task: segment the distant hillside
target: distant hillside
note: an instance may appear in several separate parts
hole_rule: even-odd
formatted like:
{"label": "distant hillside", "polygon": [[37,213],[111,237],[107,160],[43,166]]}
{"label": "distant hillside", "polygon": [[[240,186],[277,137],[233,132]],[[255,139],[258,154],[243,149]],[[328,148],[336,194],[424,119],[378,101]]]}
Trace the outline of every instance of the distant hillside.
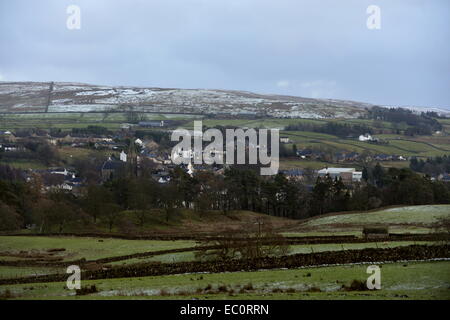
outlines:
{"label": "distant hillside", "polygon": [[338,100],[313,99],[289,96],[256,94],[250,92],[222,90],[154,88],[120,87],[101,86],[73,83],[11,82],[0,82],[0,112],[22,113],[33,112],[105,112],[110,111],[121,112],[131,110],[143,112],[196,114],[233,115],[259,115],[283,118],[355,118],[366,113],[365,109],[373,105],[358,102]]}

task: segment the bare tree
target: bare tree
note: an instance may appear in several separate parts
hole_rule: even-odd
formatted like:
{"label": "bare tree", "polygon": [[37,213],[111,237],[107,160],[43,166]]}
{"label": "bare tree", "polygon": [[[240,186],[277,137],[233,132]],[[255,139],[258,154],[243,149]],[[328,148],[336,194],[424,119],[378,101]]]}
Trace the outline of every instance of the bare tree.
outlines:
{"label": "bare tree", "polygon": [[272,256],[283,256],[289,253],[289,244],[283,236],[272,231],[272,229],[269,224],[263,224],[262,221],[257,221],[257,230],[253,227],[246,225],[238,232],[232,230],[225,232],[218,237],[207,239],[202,242],[202,250],[196,251],[196,258],[202,260],[211,259],[215,260],[238,259],[248,259]]}

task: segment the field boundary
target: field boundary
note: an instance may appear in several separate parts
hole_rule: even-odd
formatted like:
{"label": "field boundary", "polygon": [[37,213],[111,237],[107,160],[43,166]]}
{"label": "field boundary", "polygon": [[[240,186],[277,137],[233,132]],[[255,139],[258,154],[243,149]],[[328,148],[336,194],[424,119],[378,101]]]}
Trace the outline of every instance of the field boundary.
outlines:
{"label": "field boundary", "polygon": [[[374,262],[385,261],[426,260],[444,258],[450,258],[450,245],[435,245],[431,246],[421,245],[412,245],[410,246],[381,249],[369,248],[358,250],[332,251],[276,257],[268,257],[238,260],[234,259],[222,261],[203,261],[153,264],[145,263],[128,266],[115,267],[108,270],[86,271],[82,273],[82,279],[91,280],[118,278],[126,278],[194,273],[212,273],[266,270],[283,268],[290,269],[309,266]],[[53,274],[18,278],[0,279],[0,285],[6,285],[30,283],[62,282],[67,280],[67,274]]]}

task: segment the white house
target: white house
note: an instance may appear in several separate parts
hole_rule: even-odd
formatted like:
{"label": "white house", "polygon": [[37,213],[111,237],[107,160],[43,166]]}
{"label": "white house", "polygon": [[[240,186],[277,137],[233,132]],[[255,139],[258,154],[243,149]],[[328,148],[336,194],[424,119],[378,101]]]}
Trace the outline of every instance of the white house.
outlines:
{"label": "white house", "polygon": [[136,144],[142,147],[143,145],[143,141],[142,140],[138,138],[138,139],[135,140],[135,144]]}
{"label": "white house", "polygon": [[120,154],[120,161],[125,162],[127,162],[127,155],[123,150]]}
{"label": "white house", "polygon": [[187,166],[188,170],[187,173],[192,177],[194,172],[194,168],[191,162],[188,164],[188,168]]}
{"label": "white house", "polygon": [[366,134],[364,135],[360,135],[359,137],[359,141],[364,141],[362,142],[368,141],[372,141],[374,140],[372,136],[370,134]]}

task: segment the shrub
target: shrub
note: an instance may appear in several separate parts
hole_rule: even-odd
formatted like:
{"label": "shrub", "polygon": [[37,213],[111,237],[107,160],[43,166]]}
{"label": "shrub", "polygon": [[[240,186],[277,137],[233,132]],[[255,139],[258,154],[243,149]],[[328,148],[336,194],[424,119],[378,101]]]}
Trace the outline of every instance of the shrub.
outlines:
{"label": "shrub", "polygon": [[78,296],[82,295],[86,295],[99,292],[96,286],[97,285],[93,285],[89,287],[83,287],[80,289],[76,290],[76,295]]}
{"label": "shrub", "polygon": [[4,300],[14,298],[14,296],[9,289],[7,289],[1,293],[0,294],[0,300]]}
{"label": "shrub", "polygon": [[219,291],[217,292],[227,292],[228,290],[227,286],[225,285],[221,285],[223,286],[219,286],[217,290]]}
{"label": "shrub", "polygon": [[252,283],[250,283],[246,284],[243,288],[245,290],[253,290],[254,289]]}
{"label": "shrub", "polygon": [[342,288],[342,290],[347,291],[364,291],[368,290],[366,283],[366,282],[360,280],[356,280],[356,279],[351,282],[350,286],[343,285]]}
{"label": "shrub", "polygon": [[364,227],[362,233],[366,236],[370,234],[383,235],[387,235],[389,234],[388,227],[384,226],[373,226],[369,227]]}

